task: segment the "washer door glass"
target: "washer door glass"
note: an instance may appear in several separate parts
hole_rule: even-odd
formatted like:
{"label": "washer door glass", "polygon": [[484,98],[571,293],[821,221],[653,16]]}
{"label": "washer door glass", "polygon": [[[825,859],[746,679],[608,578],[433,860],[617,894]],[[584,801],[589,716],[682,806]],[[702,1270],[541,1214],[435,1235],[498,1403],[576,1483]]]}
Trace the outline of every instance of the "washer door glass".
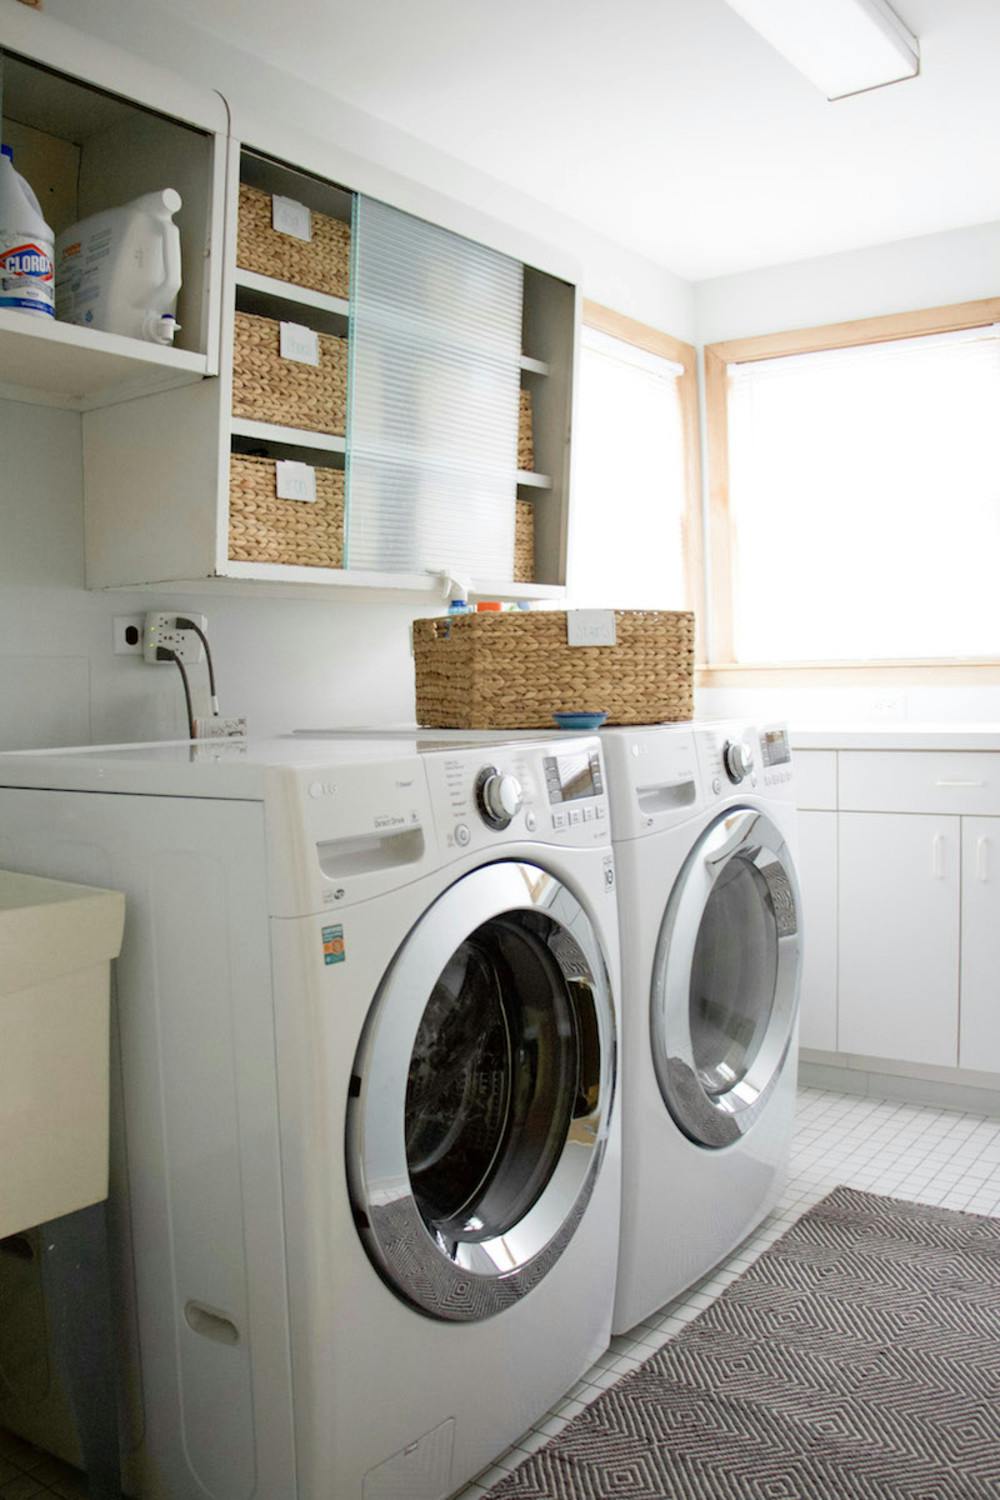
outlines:
{"label": "washer door glass", "polygon": [[687,860],[668,903],[654,962],[651,1023],[654,1062],[663,1097],[678,1124],[697,1143],[718,1148],[740,1138],[758,1117],[781,1073],[791,1040],[797,1011],[801,956],[798,885],[785,842],[769,818],[749,808],[729,810],[707,828]]}
{"label": "washer door glass", "polygon": [[397,1292],[434,1317],[466,1320],[489,1316],[521,1298],[555,1263],[581,1219],[603,1158],[614,1077],[614,1022],[606,970],[597,935],[576,898],[551,875],[535,866],[506,862],[475,871],[444,893],[411,933],[382,985],[359,1048],[348,1118],[348,1158],[356,1221],[373,1262]]}

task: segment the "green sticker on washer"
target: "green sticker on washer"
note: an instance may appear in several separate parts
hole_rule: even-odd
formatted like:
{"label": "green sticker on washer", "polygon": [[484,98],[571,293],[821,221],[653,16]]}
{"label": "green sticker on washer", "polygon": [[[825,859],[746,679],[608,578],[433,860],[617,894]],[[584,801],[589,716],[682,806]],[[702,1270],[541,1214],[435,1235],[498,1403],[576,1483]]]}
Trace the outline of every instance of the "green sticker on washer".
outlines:
{"label": "green sticker on washer", "polygon": [[322,934],[324,964],[329,965],[344,962],[346,957],[343,929],[341,925],[323,927]]}

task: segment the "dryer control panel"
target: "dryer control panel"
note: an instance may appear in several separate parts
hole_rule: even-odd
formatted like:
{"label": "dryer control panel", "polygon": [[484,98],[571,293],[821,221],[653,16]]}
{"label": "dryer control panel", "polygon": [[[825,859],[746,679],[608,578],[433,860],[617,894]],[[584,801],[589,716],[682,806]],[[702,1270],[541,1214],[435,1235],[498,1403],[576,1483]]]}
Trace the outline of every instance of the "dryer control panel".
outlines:
{"label": "dryer control panel", "polygon": [[788,731],[784,725],[755,726],[738,721],[733,723],[722,723],[698,731],[699,750],[704,768],[706,785],[712,798],[730,797],[736,792],[777,797],[786,800],[793,800],[791,753]]}

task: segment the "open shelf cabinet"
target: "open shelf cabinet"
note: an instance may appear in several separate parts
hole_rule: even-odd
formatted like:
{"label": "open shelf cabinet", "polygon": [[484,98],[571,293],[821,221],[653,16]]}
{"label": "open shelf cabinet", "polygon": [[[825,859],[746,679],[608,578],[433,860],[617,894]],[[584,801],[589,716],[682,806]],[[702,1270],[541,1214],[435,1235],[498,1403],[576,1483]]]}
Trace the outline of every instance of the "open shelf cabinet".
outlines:
{"label": "open shelf cabinet", "polygon": [[228,115],[221,98],[207,90],[203,95],[138,62],[128,70],[130,97],[123,98],[114,49],[82,49],[73,41],[79,34],[37,15],[23,20],[5,11],[0,18],[0,89],[3,141],[13,149],[16,168],[28,180],[55,235],[90,215],[168,186],[179,191],[183,205],[175,218],[181,235],[183,283],[178,305],[179,332],[174,348],[41,316],[0,309],[0,397],[85,411],[201,381],[219,369],[221,257],[212,251],[222,238]]}

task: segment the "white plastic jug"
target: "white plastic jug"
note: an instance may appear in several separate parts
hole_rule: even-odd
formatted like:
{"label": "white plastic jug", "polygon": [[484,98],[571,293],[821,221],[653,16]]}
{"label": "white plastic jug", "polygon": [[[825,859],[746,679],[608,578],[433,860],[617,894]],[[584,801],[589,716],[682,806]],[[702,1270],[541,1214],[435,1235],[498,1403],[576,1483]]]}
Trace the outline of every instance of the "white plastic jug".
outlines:
{"label": "white plastic jug", "polygon": [[0,309],[10,309],[31,315],[54,316],[53,232],[44,219],[38,200],[27,181],[14,169],[11,149],[5,146],[0,149]]}
{"label": "white plastic jug", "polygon": [[176,303],[182,280],[180,235],[172,216],[181,208],[181,196],[172,188],[144,195],[127,204],[95,214],[63,231],[56,240],[57,291],[56,310],[58,319],[104,331],[170,345],[176,331]]}

